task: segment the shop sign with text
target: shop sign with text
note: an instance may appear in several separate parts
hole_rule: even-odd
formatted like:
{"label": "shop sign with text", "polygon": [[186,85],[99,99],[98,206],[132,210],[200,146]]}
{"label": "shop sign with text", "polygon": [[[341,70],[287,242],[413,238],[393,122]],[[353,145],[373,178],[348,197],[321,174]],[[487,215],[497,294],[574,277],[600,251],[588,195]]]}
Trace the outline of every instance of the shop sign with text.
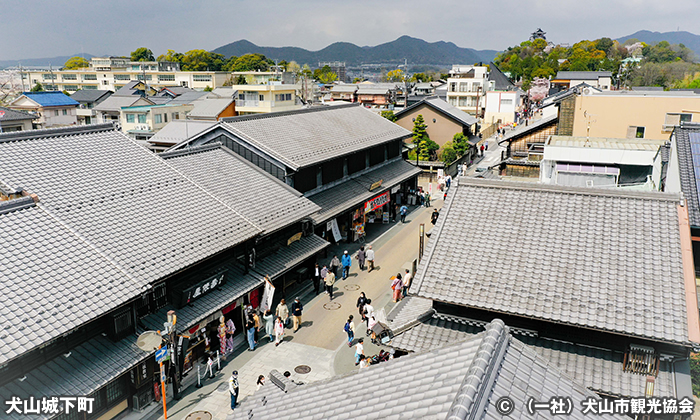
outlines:
{"label": "shop sign with text", "polygon": [[365,213],[370,212],[390,202],[390,195],[389,191],[388,191],[370,200],[365,203]]}

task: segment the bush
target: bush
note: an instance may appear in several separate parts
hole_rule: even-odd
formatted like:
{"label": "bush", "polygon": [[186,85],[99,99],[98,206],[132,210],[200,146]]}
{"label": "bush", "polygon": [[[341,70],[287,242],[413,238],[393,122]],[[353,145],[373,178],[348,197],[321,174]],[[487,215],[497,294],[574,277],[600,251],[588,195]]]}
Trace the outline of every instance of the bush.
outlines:
{"label": "bush", "polygon": [[700,354],[692,353],[689,360],[690,364],[693,395],[700,398]]}

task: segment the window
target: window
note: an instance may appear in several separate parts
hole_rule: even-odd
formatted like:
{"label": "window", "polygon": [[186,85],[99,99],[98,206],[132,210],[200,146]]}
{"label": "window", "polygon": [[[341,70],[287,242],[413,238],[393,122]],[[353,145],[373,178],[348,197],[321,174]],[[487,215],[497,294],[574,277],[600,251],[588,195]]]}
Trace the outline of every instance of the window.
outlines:
{"label": "window", "polygon": [[103,80],[102,83],[104,85],[109,85],[109,81],[107,80]]}
{"label": "window", "polygon": [[145,114],[138,114],[138,122],[141,123],[146,123],[147,115]]}
{"label": "window", "polygon": [[83,89],[90,90],[97,90],[97,86],[93,85],[85,85],[81,88]]}
{"label": "window", "polygon": [[55,74],[54,74],[48,73],[50,74],[42,74],[42,79],[45,80],[56,80],[57,78]]}
{"label": "window", "polygon": [[158,75],[158,81],[175,81],[175,75],[169,74],[161,74],[163,75]]}
{"label": "window", "polygon": [[82,77],[83,80],[97,80],[97,78],[96,74],[83,74]]}
{"label": "window", "polygon": [[512,105],[513,101],[512,99],[501,99],[500,102],[501,106],[508,105],[508,106]]}
{"label": "window", "polygon": [[198,82],[210,82],[212,79],[211,75],[206,75],[197,74],[193,75],[193,81]]}
{"label": "window", "polygon": [[453,97],[450,97],[449,100],[450,105],[454,106],[458,106],[457,98]]}
{"label": "window", "polygon": [[173,112],[172,115],[172,120],[178,120],[179,118],[179,113],[175,112]]}
{"label": "window", "polygon": [[323,179],[322,175],[323,171],[322,170],[322,166],[320,166],[317,168],[316,175],[316,186],[320,186],[323,185]]}
{"label": "window", "polygon": [[63,108],[62,113],[64,116],[68,115],[68,112],[65,108],[64,110]]}
{"label": "window", "polygon": [[159,124],[162,123],[162,118],[161,114],[155,114],[154,116],[154,120],[155,124]]}
{"label": "window", "polygon": [[165,113],[163,115],[163,120],[166,124],[168,122],[168,118],[167,115],[169,114]]}
{"label": "window", "polygon": [[57,110],[55,110],[55,116],[59,116],[59,111]]}
{"label": "window", "polygon": [[79,89],[78,85],[65,85],[64,88],[67,91],[77,91]]}
{"label": "window", "polygon": [[62,77],[63,80],[77,80],[77,75],[75,74],[63,74]]}
{"label": "window", "polygon": [[629,126],[628,129],[627,134],[627,138],[631,139],[632,138],[644,138],[645,131],[645,127],[633,126]]}
{"label": "window", "polygon": [[264,101],[264,95],[260,94],[262,95],[259,95],[259,101]]}
{"label": "window", "polygon": [[242,101],[245,100],[245,94],[243,93],[239,93],[238,98],[238,99]]}
{"label": "window", "polygon": [[462,92],[468,92],[469,90],[469,83],[468,83],[462,82],[464,83],[459,83],[459,91]]}
{"label": "window", "polygon": [[136,77],[141,81],[145,80],[149,81],[152,80],[152,76],[149,74],[150,75],[145,75],[145,79],[143,74],[140,74]]}
{"label": "window", "polygon": [[451,82],[450,85],[450,91],[452,92],[456,92],[457,90],[457,83],[455,82]]}
{"label": "window", "polygon": [[127,81],[131,80],[131,76],[128,74],[115,74],[114,76],[114,80]]}
{"label": "window", "polygon": [[290,94],[276,94],[275,96],[275,100],[278,101],[291,101],[292,99],[292,95]]}
{"label": "window", "polygon": [[127,123],[134,123],[135,121],[135,114],[126,114],[126,119]]}
{"label": "window", "polygon": [[112,382],[106,386],[105,391],[107,403],[108,406],[115,402],[120,400],[126,397],[126,392],[125,381],[121,378],[113,382]]}
{"label": "window", "polygon": [[682,122],[692,122],[692,114],[688,113],[667,113],[665,119],[664,125],[668,127],[677,126]]}

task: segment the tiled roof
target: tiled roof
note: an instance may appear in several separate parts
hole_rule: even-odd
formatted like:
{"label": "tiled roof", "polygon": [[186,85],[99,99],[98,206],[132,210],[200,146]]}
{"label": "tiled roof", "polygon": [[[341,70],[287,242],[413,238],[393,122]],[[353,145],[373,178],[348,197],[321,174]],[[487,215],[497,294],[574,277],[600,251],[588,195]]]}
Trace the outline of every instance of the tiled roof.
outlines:
{"label": "tiled roof", "polygon": [[[586,346],[550,339],[519,334],[517,330],[511,330],[517,337],[559,370],[593,391],[609,395],[632,397],[643,395],[646,385],[646,376],[623,371],[624,354],[618,351]],[[423,352],[468,339],[483,331],[487,323],[443,314],[434,314],[430,317],[419,321],[410,328],[395,335],[389,345],[394,348],[409,352]],[[675,397],[673,372],[669,362],[662,361],[655,383],[654,396]]]}
{"label": "tiled roof", "polygon": [[396,113],[395,116],[399,117],[404,114],[417,108],[422,105],[428,106],[448,117],[465,126],[472,126],[478,122],[476,118],[465,112],[455,107],[442,99],[435,96],[430,96]]}
{"label": "tiled roof", "polygon": [[105,99],[110,96],[111,96],[113,92],[109,90],[82,89],[77,91],[70,96],[70,98],[78,102],[92,103],[97,101],[101,99]]}
{"label": "tiled roof", "polygon": [[4,115],[0,119],[0,124],[5,121],[26,120],[33,120],[38,118],[38,116],[23,111],[10,109],[4,107],[0,107],[0,112],[4,112]]}
{"label": "tiled roof", "polygon": [[[181,270],[259,234],[260,229],[164,161],[108,125],[92,125],[64,129],[40,130],[0,135],[0,166],[4,183],[22,187],[27,191],[38,195],[40,202],[34,207],[0,216],[4,232],[18,232],[4,239],[11,247],[3,247],[2,258],[11,262],[0,267],[0,283],[3,289],[13,291],[1,295],[0,324],[8,327],[0,338],[0,363],[77,327],[135,296],[146,285]],[[45,314],[40,317],[35,312],[44,310]],[[85,278],[91,279],[87,288]]]}
{"label": "tiled roof", "polygon": [[681,189],[687,201],[688,205],[689,219],[691,226],[700,227],[700,214],[699,185],[698,180],[700,180],[700,164],[696,165],[694,162],[700,155],[700,124],[684,124],[683,126],[674,128],[674,134],[676,142]]}
{"label": "tiled roof", "polygon": [[28,98],[37,103],[42,107],[59,106],[69,106],[73,105],[76,106],[80,104],[61,92],[24,92],[22,95]]}
{"label": "tiled roof", "polygon": [[541,128],[545,127],[558,121],[558,113],[541,119],[536,121],[531,124],[525,125],[520,125],[513,130],[508,131],[503,138],[499,143],[500,144],[514,140],[519,138],[524,135],[529,134]]}
{"label": "tiled roof", "polygon": [[338,85],[334,85],[331,89],[332,92],[337,93],[354,93],[358,90],[358,85],[356,84],[340,84]]}
{"label": "tiled roof", "polygon": [[568,80],[596,80],[600,77],[612,77],[612,72],[608,71],[559,71],[553,79]]}
{"label": "tiled roof", "polygon": [[173,120],[162,128],[152,137],[148,141],[151,143],[169,144],[174,145],[193,137],[217,124],[215,121],[174,120]]}
{"label": "tiled roof", "polygon": [[295,111],[226,118],[224,123],[230,130],[294,169],[312,165],[394,140],[405,138],[411,135],[411,132],[361,106],[354,104],[313,108]]}
{"label": "tiled roof", "polygon": [[189,112],[189,116],[194,117],[203,117],[216,118],[233,102],[233,98],[220,98],[216,99],[205,99],[194,102],[194,108]]}
{"label": "tiled roof", "polygon": [[113,95],[96,105],[94,109],[97,111],[106,111],[119,112],[122,107],[128,107],[133,105],[137,101],[143,99],[147,101],[152,104],[155,103],[149,98],[145,98],[138,96],[121,96]]}
{"label": "tiled roof", "polygon": [[495,84],[494,86],[495,90],[502,90],[500,91],[509,90],[514,90],[516,89],[514,85],[508,77],[492,62],[490,64],[490,69],[488,77],[489,81],[493,81]]}
{"label": "tiled roof", "polygon": [[252,270],[263,276],[268,276],[271,280],[276,278],[285,273],[306,259],[316,254],[330,245],[330,243],[314,234],[304,237],[288,246],[283,246],[270,255],[256,262],[255,266]]}
{"label": "tiled roof", "polygon": [[[452,420],[501,418],[493,403],[503,396],[511,396],[516,402],[511,418],[529,418],[525,405],[528,396],[544,402],[555,396],[564,395],[578,402],[595,395],[560,372],[531,349],[510,335],[509,330],[500,320],[494,320],[483,332],[471,338],[424,353],[409,355],[328,380],[296,387],[288,392],[271,394],[267,389],[243,400],[240,408],[228,416],[228,420],[259,419],[291,420],[301,418],[310,420],[373,419],[447,419]],[[576,406],[570,417],[581,420],[585,417]]]}
{"label": "tiled roof", "polygon": [[[689,343],[689,337],[678,210],[679,196],[673,194],[629,192],[473,179],[461,179],[443,209],[411,288],[412,294],[457,305],[510,314],[666,342]],[[464,220],[492,220],[494,214],[499,214],[497,223],[484,223],[475,231]],[[473,249],[490,258],[473,258]]]}
{"label": "tiled roof", "polygon": [[[315,224],[321,223],[335,216],[356,206],[360,203],[383,193],[386,189],[396,185],[420,173],[421,169],[401,159],[397,158],[378,168],[308,197],[311,201],[320,206],[321,210],[311,216]],[[370,186],[379,180],[383,180],[381,189],[369,191]]]}
{"label": "tiled roof", "polygon": [[289,225],[309,216],[321,208],[298,192],[233,152],[217,143],[211,145],[201,146],[182,151],[168,152],[160,155],[169,163],[197,183],[268,233]]}

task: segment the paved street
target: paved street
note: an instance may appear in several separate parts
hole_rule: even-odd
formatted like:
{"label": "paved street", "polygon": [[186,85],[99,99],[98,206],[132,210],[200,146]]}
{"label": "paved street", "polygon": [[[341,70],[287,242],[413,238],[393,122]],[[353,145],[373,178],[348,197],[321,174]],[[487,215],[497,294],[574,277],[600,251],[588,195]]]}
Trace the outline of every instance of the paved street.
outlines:
{"label": "paved street", "polygon": [[[261,338],[259,347],[253,352],[246,351],[244,346],[238,349],[234,358],[222,365],[222,370],[216,374],[215,379],[207,379],[201,389],[191,386],[185,390],[182,400],[168,403],[168,419],[183,420],[190,412],[203,410],[211,412],[216,420],[223,420],[231,412],[227,383],[231,371],[238,369],[241,397],[254,393],[256,380],[259,374],[267,376],[273,368],[281,372],[290,371],[293,379],[304,382],[318,381],[354,370],[354,348],[347,347],[347,337],[342,328],[349,314],[359,317],[355,303],[360,291],[364,291],[377,311],[383,308],[388,312],[393,306],[389,278],[397,274],[404,264],[417,256],[419,240],[418,235],[419,223],[426,223],[426,230],[431,229],[430,216],[433,208],[442,208],[442,199],[433,201],[431,209],[416,207],[409,213],[405,224],[397,223],[376,227],[378,237],[374,238],[372,232],[368,233],[370,242],[376,253],[376,269],[371,273],[359,270],[355,258],[348,278],[336,282],[333,302],[324,292],[314,297],[310,286],[301,297],[305,305],[301,328],[294,334],[291,329],[286,332],[285,342],[278,347],[271,346],[266,338]],[[328,261],[337,251],[340,255],[345,248],[354,254],[360,244],[344,244],[329,248]],[[377,354],[380,348],[365,340],[365,355]],[[312,369],[307,375],[294,372],[294,367],[304,364]],[[150,419],[163,419],[162,409],[155,410],[151,411]],[[364,329],[356,323],[357,338],[364,336]]]}

